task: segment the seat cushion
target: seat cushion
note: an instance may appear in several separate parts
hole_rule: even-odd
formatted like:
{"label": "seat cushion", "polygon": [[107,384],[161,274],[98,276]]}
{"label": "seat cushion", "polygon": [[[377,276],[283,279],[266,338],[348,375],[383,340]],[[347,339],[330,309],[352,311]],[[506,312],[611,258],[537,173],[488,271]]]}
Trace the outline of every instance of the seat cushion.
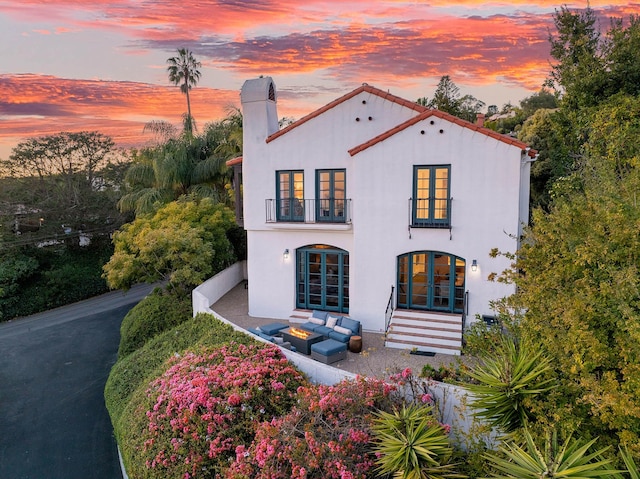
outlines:
{"label": "seat cushion", "polygon": [[272,336],[276,334],[283,329],[287,329],[288,325],[281,323],[271,323],[269,324],[260,326],[259,329],[264,332],[264,333],[269,335]]}
{"label": "seat cushion", "polygon": [[311,351],[313,351],[324,356],[330,356],[346,350],[347,346],[345,343],[331,339],[328,339],[311,345]]}
{"label": "seat cushion", "polygon": [[312,323],[313,322],[306,322],[299,325],[300,327],[301,328],[307,331],[314,332],[315,332],[315,328],[320,326],[320,325]]}
{"label": "seat cushion", "polygon": [[337,332],[334,330],[329,333],[329,338],[344,343],[348,343],[351,336],[352,335],[347,335]]}
{"label": "seat cushion", "polygon": [[324,336],[329,337],[329,335],[333,330],[332,328],[325,326],[317,326],[314,330],[315,333],[318,333],[323,335]]}

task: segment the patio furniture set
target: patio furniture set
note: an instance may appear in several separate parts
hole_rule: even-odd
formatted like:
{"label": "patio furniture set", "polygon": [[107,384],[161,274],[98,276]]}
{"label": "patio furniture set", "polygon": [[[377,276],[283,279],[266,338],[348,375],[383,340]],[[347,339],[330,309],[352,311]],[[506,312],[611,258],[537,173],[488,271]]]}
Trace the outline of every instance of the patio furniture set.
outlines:
{"label": "patio furniture set", "polygon": [[250,332],[267,340],[291,350],[309,355],[314,359],[325,364],[330,364],[345,359],[348,350],[358,354],[362,348],[361,326],[360,322],[344,316],[336,316],[324,311],[314,311],[308,321],[296,327],[280,323],[272,323],[255,328],[249,328]]}

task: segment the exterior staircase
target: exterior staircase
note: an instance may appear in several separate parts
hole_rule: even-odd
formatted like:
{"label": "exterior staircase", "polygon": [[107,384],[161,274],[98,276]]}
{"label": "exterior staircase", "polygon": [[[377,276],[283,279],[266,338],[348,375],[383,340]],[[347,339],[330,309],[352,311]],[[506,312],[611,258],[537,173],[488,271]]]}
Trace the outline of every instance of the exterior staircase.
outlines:
{"label": "exterior staircase", "polygon": [[386,336],[385,347],[414,350],[425,352],[455,355],[460,355],[462,344],[462,318],[460,314],[451,314],[410,310],[395,310],[390,321],[390,326]]}

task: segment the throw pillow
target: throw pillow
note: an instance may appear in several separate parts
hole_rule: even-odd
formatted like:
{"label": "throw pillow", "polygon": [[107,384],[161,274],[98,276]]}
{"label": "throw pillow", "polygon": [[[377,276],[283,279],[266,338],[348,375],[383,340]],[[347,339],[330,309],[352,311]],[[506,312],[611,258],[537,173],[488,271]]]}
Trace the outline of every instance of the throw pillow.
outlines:
{"label": "throw pillow", "polygon": [[334,328],[334,332],[335,331],[342,334],[349,335],[349,337],[352,333],[352,331],[350,329],[339,326],[335,326]]}
{"label": "throw pillow", "polygon": [[326,327],[333,329],[337,324],[339,317],[328,315],[326,325]]}
{"label": "throw pillow", "polygon": [[309,317],[309,322],[310,322],[314,324],[320,325],[324,325],[325,323],[326,322],[322,319],[317,318],[313,317],[311,317],[310,319]]}

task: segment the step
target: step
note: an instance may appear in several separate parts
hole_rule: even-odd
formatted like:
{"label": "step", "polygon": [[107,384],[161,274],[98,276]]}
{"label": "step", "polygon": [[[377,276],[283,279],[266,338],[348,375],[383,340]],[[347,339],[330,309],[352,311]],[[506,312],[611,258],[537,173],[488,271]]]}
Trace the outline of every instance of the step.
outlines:
{"label": "step", "polygon": [[444,328],[436,326],[427,325],[419,327],[414,327],[416,326],[396,323],[391,323],[388,334],[406,333],[408,334],[429,336],[432,335],[438,335],[443,337],[461,340],[462,336],[462,332],[461,328],[454,329],[450,328]]}
{"label": "step", "polygon": [[462,326],[462,321],[460,317],[452,317],[437,315],[412,315],[396,314],[394,313],[391,318],[391,322],[401,322],[407,324],[411,324],[420,325],[427,322],[451,325],[457,325]]}

